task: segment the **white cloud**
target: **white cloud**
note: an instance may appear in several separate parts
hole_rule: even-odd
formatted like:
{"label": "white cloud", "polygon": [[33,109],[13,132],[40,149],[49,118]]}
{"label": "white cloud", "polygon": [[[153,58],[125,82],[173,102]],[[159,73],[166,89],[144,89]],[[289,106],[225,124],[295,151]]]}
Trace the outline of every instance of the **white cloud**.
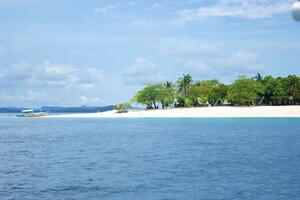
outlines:
{"label": "white cloud", "polygon": [[157,68],[153,63],[146,59],[141,57],[140,57],[136,59],[132,67],[127,71],[127,75],[132,76],[137,76],[150,74],[154,72],[156,72]]}
{"label": "white cloud", "polygon": [[220,56],[212,60],[208,59],[203,60],[195,58],[182,57],[175,62],[177,62],[176,66],[185,73],[190,73],[194,76],[203,78],[214,77],[220,78],[222,76],[227,76],[246,75],[255,73],[260,72],[265,68],[259,61],[259,56],[255,53],[244,51],[239,51],[234,53],[228,57],[225,55]]}
{"label": "white cloud", "polygon": [[259,59],[257,54],[251,52],[243,51],[239,51],[235,53],[228,59],[223,59],[223,61],[222,62],[227,69],[231,69],[231,71],[233,70],[236,72],[241,73],[254,72],[258,72],[263,69],[263,65],[259,63]]}
{"label": "white cloud", "polygon": [[30,101],[40,101],[44,100],[48,98],[48,97],[49,96],[44,93],[31,91],[27,91],[29,92],[23,96],[16,96],[17,99],[23,101],[23,100]]}
{"label": "white cloud", "polygon": [[0,87],[5,88],[33,87],[38,87],[61,88],[70,88],[74,86],[79,87],[94,87],[103,77],[103,72],[100,70],[92,68],[84,69],[77,68],[73,65],[61,64],[52,64],[47,61],[40,65],[31,65],[26,62],[20,62],[0,71]]}
{"label": "white cloud", "polygon": [[[76,97],[81,96],[78,94],[89,92],[87,89],[91,89],[95,90],[97,85],[101,84],[105,74],[100,69],[92,68],[81,68],[66,64],[54,64],[47,61],[41,64],[33,64],[23,61],[4,68],[0,68],[0,100],[3,105],[26,105],[30,106],[34,105],[61,104],[59,105],[78,104],[79,100],[75,101]],[[95,98],[81,98],[81,103],[88,104],[90,105],[99,103],[101,99]]]}
{"label": "white cloud", "polygon": [[94,9],[94,12],[98,14],[99,13],[107,13],[111,11],[117,7],[116,5],[106,5],[102,7],[98,7]]}
{"label": "white cloud", "polygon": [[90,98],[85,96],[81,96],[80,99],[80,103],[84,105],[99,105],[100,103],[100,98],[96,97],[97,98]]}
{"label": "white cloud", "polygon": [[0,87],[4,88],[8,88],[17,86],[21,86],[28,82],[28,81],[32,80],[33,76],[32,69],[30,68],[28,63],[24,61],[20,61],[22,62],[19,62],[10,66],[10,67],[0,70]]}
{"label": "white cloud", "polygon": [[268,18],[274,16],[272,15],[280,14],[291,10],[291,0],[278,0],[274,1],[264,0],[255,0],[257,1],[249,0],[219,0],[217,4],[207,6],[203,6],[196,9],[186,9],[179,12],[179,17],[182,22],[185,22],[199,19],[207,17],[240,17],[248,19],[255,19]]}
{"label": "white cloud", "polygon": [[205,75],[210,73],[210,67],[206,64],[200,61],[184,61],[179,64],[180,68],[185,72],[194,73],[200,75]]}
{"label": "white cloud", "polygon": [[6,103],[17,102],[23,102],[27,101],[36,102],[47,102],[45,101],[49,100],[49,96],[45,93],[41,92],[29,91],[23,94],[14,94],[0,93],[0,97],[2,102],[8,102]]}
{"label": "white cloud", "polygon": [[164,81],[165,77],[160,73],[158,67],[148,60],[140,57],[136,59],[132,67],[129,68],[125,74],[125,78],[124,79],[125,83],[130,84],[137,84],[142,85],[156,83],[163,81]]}
{"label": "white cloud", "polygon": [[103,79],[104,79],[104,72],[101,70],[93,68],[88,68],[86,69],[77,71],[78,75],[76,75],[80,78],[77,78],[77,84],[80,84],[82,87],[87,88],[91,88],[95,87],[97,83]]}

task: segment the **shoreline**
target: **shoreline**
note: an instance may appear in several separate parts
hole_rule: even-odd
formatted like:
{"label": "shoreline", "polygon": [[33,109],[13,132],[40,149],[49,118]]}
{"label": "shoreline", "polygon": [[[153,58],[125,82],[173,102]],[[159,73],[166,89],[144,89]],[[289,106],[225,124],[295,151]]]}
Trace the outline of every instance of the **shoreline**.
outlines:
{"label": "shoreline", "polygon": [[111,111],[95,113],[66,114],[58,115],[50,115],[45,118],[300,118],[300,106],[254,106],[252,107],[204,107],[182,108],[175,108],[152,110],[130,110],[126,113],[116,113],[116,110]]}

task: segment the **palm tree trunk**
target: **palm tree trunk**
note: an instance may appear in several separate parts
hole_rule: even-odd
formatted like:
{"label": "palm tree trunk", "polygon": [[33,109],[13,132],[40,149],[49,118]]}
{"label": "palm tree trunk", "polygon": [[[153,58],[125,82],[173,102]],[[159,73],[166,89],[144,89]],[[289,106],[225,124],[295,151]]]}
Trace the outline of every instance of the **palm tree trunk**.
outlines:
{"label": "palm tree trunk", "polygon": [[155,100],[153,98],[152,102],[153,101],[154,108],[157,109],[157,106]]}
{"label": "palm tree trunk", "polygon": [[165,107],[164,101],[161,101],[162,107],[163,110]]}

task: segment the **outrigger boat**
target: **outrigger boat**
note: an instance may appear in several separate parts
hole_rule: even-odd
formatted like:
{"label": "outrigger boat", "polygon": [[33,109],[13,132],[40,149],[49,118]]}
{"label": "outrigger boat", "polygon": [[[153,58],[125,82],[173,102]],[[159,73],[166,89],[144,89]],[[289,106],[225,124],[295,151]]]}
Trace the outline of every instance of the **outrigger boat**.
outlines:
{"label": "outrigger boat", "polygon": [[17,117],[42,117],[47,116],[47,114],[43,112],[34,112],[34,110],[22,110],[20,114],[17,115]]}

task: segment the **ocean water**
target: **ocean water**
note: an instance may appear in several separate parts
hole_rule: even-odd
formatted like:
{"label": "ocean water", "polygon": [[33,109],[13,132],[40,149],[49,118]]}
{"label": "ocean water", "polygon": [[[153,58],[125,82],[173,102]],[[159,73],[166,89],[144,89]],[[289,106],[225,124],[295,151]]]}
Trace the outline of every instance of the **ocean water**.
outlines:
{"label": "ocean water", "polygon": [[265,199],[269,200],[284,199],[300,199],[300,119],[26,119],[3,116],[0,119],[0,199],[68,199],[153,200],[168,199],[172,200],[231,199]]}

